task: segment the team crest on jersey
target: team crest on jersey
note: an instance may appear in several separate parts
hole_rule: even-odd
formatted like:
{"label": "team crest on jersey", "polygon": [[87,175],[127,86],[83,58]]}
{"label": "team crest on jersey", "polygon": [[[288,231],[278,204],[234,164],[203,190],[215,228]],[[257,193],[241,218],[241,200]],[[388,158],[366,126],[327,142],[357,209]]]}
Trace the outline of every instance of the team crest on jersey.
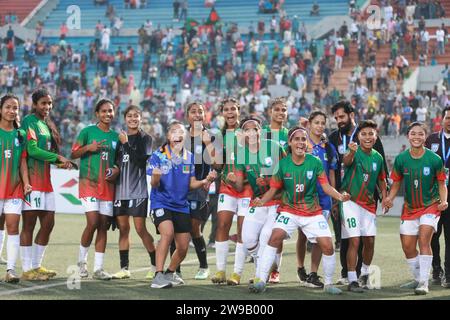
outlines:
{"label": "team crest on jersey", "polygon": [[430,173],[430,167],[424,167],[423,172],[425,176],[428,176]]}
{"label": "team crest on jersey", "polygon": [[17,148],[20,144],[18,138],[15,138],[15,145]]}
{"label": "team crest on jersey", "polygon": [[284,179],[292,179],[292,177],[290,173],[286,173]]}
{"label": "team crest on jersey", "polygon": [[437,152],[439,148],[439,144],[435,143],[434,142],[431,146],[431,150],[434,152]]}
{"label": "team crest on jersey", "polygon": [[115,149],[116,149],[117,143],[116,141],[112,141],[112,148]]}
{"label": "team crest on jersey", "polygon": [[377,169],[377,163],[373,162],[372,165],[373,171],[376,171]]}
{"label": "team crest on jersey", "polygon": [[183,165],[183,170],[182,170],[184,174],[188,174],[190,171],[190,166],[188,165]]}
{"label": "team crest on jersey", "polygon": [[168,174],[170,169],[168,165],[163,165],[161,168],[162,173],[164,174]]}
{"label": "team crest on jersey", "polygon": [[265,159],[265,165],[268,166],[272,166],[273,162],[272,163],[272,158],[268,157]]}
{"label": "team crest on jersey", "polygon": [[312,179],[313,175],[313,171],[307,171],[307,177],[310,181]]}

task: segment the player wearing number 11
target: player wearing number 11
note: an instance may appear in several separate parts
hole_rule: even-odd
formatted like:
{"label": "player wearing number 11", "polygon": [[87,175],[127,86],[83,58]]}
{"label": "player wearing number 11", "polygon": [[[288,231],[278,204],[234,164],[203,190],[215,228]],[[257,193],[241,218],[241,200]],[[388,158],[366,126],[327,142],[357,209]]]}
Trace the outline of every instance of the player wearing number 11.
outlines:
{"label": "player wearing number 11", "polygon": [[269,242],[263,252],[257,277],[249,288],[251,292],[257,293],[265,291],[267,277],[276,255],[277,249],[284,239],[291,236],[299,227],[311,243],[318,243],[323,255],[324,282],[324,291],[330,294],[340,294],[341,290],[331,285],[335,269],[335,255],[330,230],[319,203],[317,191],[317,181],[321,184],[324,192],[339,201],[349,201],[350,195],[338,192],[329,184],[320,159],[306,153],[308,137],[307,131],[300,127],[294,127],[289,131],[288,142],[290,149],[290,154],[285,158],[281,160],[275,169],[270,184],[270,188],[261,199],[257,198],[253,201],[255,206],[263,206],[274,197],[278,190],[282,190],[281,204],[278,212],[280,213],[273,227]]}
{"label": "player wearing number 11", "polygon": [[373,147],[377,138],[377,126],[375,122],[369,120],[360,122],[358,128],[358,138],[360,145],[353,141],[348,144],[348,152],[344,155],[343,162],[345,171],[342,183],[341,190],[347,191],[351,196],[351,200],[343,203],[341,208],[343,224],[342,239],[349,239],[349,247],[347,253],[348,278],[349,282],[348,289],[349,291],[361,293],[364,292],[357,281],[356,265],[357,265],[358,250],[360,243],[360,239],[362,236],[363,248],[363,261],[360,280],[362,287],[368,289],[369,267],[373,258],[374,250],[374,244],[376,233],[376,202],[374,195],[377,185],[379,186],[383,199],[386,198],[386,175],[381,154],[374,150]]}
{"label": "player wearing number 11", "polygon": [[88,126],[81,131],[72,149],[71,159],[76,159],[81,158],[80,163],[79,196],[86,212],[87,225],[83,232],[81,239],[78,264],[80,277],[85,278],[89,276],[86,267],[88,251],[94,234],[97,230],[97,237],[95,243],[95,258],[94,273],[93,278],[101,280],[110,280],[111,276],[103,270],[103,258],[106,247],[107,239],[108,218],[113,216],[114,185],[105,181],[107,177],[106,173],[108,169],[113,168],[115,164],[115,158],[118,139],[118,134],[109,128],[114,117],[114,106],[113,102],[107,99],[102,99],[96,104],[95,113],[99,121],[96,125]]}
{"label": "player wearing number 11", "polygon": [[[441,212],[448,208],[447,197],[447,188],[445,184],[446,176],[441,158],[430,150],[425,148],[426,130],[423,124],[415,122],[408,127],[407,134],[411,147],[396,157],[391,177],[394,182],[387,198],[383,200],[383,207],[391,208],[396,195],[400,188],[402,180],[405,185],[404,208],[401,216],[400,233],[402,247],[411,271],[414,277],[414,281],[402,287],[415,289],[415,293],[421,295],[428,293],[428,287],[429,275],[432,263],[431,238],[436,231]],[[416,248],[419,244],[419,254]]]}

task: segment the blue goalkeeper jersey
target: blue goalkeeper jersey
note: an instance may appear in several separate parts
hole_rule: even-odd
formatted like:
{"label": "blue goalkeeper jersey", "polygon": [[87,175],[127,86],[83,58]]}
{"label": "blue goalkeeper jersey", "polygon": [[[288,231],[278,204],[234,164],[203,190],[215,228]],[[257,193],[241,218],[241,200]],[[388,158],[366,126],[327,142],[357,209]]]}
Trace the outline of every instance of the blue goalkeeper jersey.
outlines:
{"label": "blue goalkeeper jersey", "polygon": [[152,174],[154,168],[159,168],[162,172],[159,186],[156,188],[152,188],[150,196],[151,204],[151,210],[163,208],[177,212],[189,214],[190,210],[189,204],[187,198],[191,177],[195,177],[195,167],[192,153],[184,149],[180,158],[173,155],[168,145],[163,150],[159,149],[153,153],[149,161],[150,165],[147,171],[148,176]]}

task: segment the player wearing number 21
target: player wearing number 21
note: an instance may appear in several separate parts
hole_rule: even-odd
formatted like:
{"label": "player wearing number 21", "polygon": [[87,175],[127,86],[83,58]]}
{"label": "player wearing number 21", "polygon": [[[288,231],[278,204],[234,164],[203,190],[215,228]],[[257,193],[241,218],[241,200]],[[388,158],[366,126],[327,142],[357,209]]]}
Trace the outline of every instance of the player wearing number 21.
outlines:
{"label": "player wearing number 21", "polygon": [[316,184],[320,183],[325,193],[339,201],[349,201],[350,195],[345,192],[339,193],[329,184],[320,159],[307,153],[308,132],[302,127],[294,127],[289,131],[288,140],[290,154],[279,162],[270,181],[270,188],[261,199],[257,198],[253,201],[255,206],[263,206],[275,196],[278,191],[282,191],[281,204],[278,211],[280,213],[273,227],[270,239],[263,252],[258,277],[250,287],[250,291],[257,293],[265,291],[267,277],[275,257],[277,249],[282,241],[291,236],[294,231],[300,228],[310,242],[318,244],[323,254],[324,284],[324,292],[331,294],[340,294],[341,290],[332,285],[332,280],[335,270],[335,256],[330,229],[320,207]]}
{"label": "player wearing number 21", "polygon": [[[447,188],[445,184],[446,176],[441,158],[430,150],[424,147],[426,136],[426,129],[423,124],[415,122],[408,127],[407,134],[411,147],[397,156],[394,163],[394,167],[391,176],[393,184],[388,196],[383,202],[383,207],[391,208],[396,195],[399,190],[401,182],[404,181],[405,188],[404,205],[401,217],[400,232],[402,247],[411,271],[415,280],[402,286],[414,290],[416,294],[421,295],[428,293],[428,287],[429,275],[432,263],[431,241],[433,234],[437,229],[440,213],[448,208],[447,197]],[[417,250],[417,243],[419,247],[419,254]]]}
{"label": "player wearing number 21", "polygon": [[71,159],[81,158],[80,163],[79,196],[86,212],[87,224],[81,238],[78,264],[80,268],[79,272],[81,278],[86,278],[88,275],[86,267],[88,251],[94,234],[97,230],[97,237],[95,243],[95,261],[93,278],[101,280],[110,280],[111,276],[103,270],[103,258],[106,247],[107,237],[108,218],[113,216],[114,185],[105,181],[107,177],[107,171],[115,166],[115,158],[118,139],[118,134],[110,128],[114,115],[114,106],[113,102],[107,99],[102,99],[96,104],[95,111],[96,116],[99,122],[95,125],[89,126],[83,129],[80,133],[72,149]]}

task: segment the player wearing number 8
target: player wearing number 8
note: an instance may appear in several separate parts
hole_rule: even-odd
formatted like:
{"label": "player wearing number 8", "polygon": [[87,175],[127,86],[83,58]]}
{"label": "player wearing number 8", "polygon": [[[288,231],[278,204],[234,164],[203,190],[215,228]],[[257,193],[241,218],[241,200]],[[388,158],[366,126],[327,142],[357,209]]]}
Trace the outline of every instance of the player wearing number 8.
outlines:
{"label": "player wearing number 8", "polygon": [[270,182],[270,188],[261,199],[257,198],[253,201],[256,206],[263,206],[274,197],[278,190],[282,190],[281,204],[278,211],[280,214],[273,227],[269,242],[263,252],[258,275],[253,284],[249,288],[251,292],[263,292],[265,288],[265,283],[276,254],[277,248],[284,239],[290,237],[294,231],[300,228],[307,238],[313,243],[318,243],[323,254],[324,284],[324,291],[331,294],[340,294],[342,291],[332,286],[332,280],[335,269],[335,257],[330,230],[319,203],[316,183],[320,183],[325,193],[340,201],[347,201],[350,197],[345,192],[341,194],[329,185],[322,163],[318,158],[306,153],[308,136],[306,129],[299,127],[294,127],[289,132],[288,141],[291,154],[280,161]]}
{"label": "player wearing number 8", "polygon": [[[383,202],[383,207],[388,208],[393,207],[393,201],[400,187],[401,182],[404,181],[405,187],[404,205],[401,217],[400,232],[402,247],[415,280],[403,286],[407,288],[415,289],[415,293],[422,295],[428,293],[428,287],[429,275],[432,263],[431,238],[436,231],[441,211],[445,211],[448,206],[447,199],[447,188],[445,184],[446,177],[443,163],[439,156],[424,147],[426,136],[426,130],[423,124],[416,122],[408,127],[407,134],[411,147],[396,157],[391,177],[394,182],[388,196]],[[416,248],[419,243],[419,254]]]}
{"label": "player wearing number 8", "polygon": [[[245,140],[244,163],[236,163],[235,173],[236,177],[235,189],[239,192],[243,190],[244,184],[244,180],[248,180],[248,182],[252,188],[255,197],[261,197],[270,189],[269,182],[271,177],[275,172],[279,159],[286,156],[284,149],[275,141],[271,140],[261,139],[261,128],[260,121],[255,118],[247,118],[242,121],[241,126]],[[279,200],[273,200],[268,202],[262,207],[255,207],[250,202],[250,207],[245,216],[242,229],[242,240],[244,245],[250,254],[254,257],[257,269],[260,265],[259,262],[272,232],[272,228],[276,218]],[[255,274],[258,275],[258,269]]]}
{"label": "player wearing number 8", "polygon": [[349,282],[348,290],[354,292],[364,292],[357,281],[357,275],[356,270],[358,251],[361,236],[363,244],[363,264],[362,264],[360,281],[363,288],[368,288],[369,273],[369,269],[374,253],[374,244],[376,233],[376,202],[374,195],[377,185],[381,191],[382,197],[386,199],[386,175],[383,164],[383,158],[373,147],[377,138],[377,126],[375,122],[369,120],[360,122],[358,128],[358,139],[360,142],[360,146],[354,142],[350,142],[348,146],[348,151],[344,156],[343,161],[345,173],[343,179],[341,189],[347,191],[351,196],[351,200],[341,204],[341,208],[343,224],[342,238],[349,239],[349,247],[347,253],[348,278]]}
{"label": "player wearing number 8", "polygon": [[115,158],[118,139],[118,134],[109,128],[114,117],[114,106],[113,102],[107,99],[102,99],[96,104],[95,111],[97,118],[99,121],[96,125],[88,126],[81,131],[72,149],[71,159],[76,159],[81,158],[80,163],[79,196],[82,202],[86,212],[87,224],[81,238],[78,264],[80,268],[80,276],[86,278],[88,275],[86,267],[88,250],[93,238],[95,231],[97,231],[97,236],[95,244],[95,258],[94,273],[93,278],[101,280],[110,280],[111,276],[103,270],[103,258],[106,247],[107,239],[108,220],[113,214],[114,185],[106,181],[107,175],[107,171],[115,166]]}

